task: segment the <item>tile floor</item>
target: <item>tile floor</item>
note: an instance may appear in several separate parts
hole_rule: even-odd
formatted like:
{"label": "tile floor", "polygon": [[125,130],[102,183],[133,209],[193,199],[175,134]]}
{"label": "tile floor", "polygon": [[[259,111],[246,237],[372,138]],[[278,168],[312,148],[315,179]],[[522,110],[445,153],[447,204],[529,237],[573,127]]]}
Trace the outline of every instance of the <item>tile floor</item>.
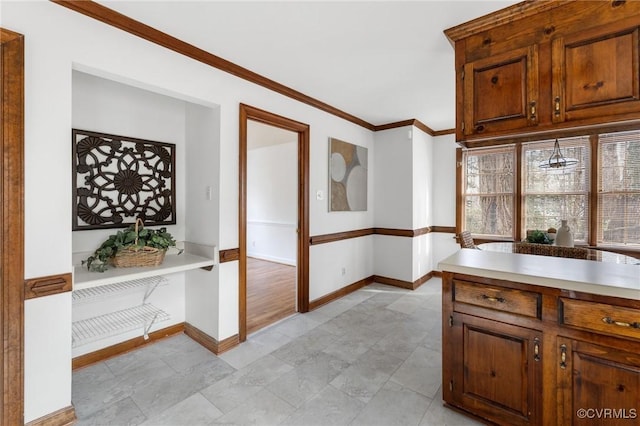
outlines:
{"label": "tile floor", "polygon": [[442,406],[441,395],[441,280],[435,277],[413,292],[375,283],[304,315],[298,314],[251,335],[245,343],[219,356],[214,355],[184,335],[178,335],[74,372],[73,377],[73,400],[79,425],[166,425],[179,426],[216,425],[382,425],[478,425],[478,423]]}

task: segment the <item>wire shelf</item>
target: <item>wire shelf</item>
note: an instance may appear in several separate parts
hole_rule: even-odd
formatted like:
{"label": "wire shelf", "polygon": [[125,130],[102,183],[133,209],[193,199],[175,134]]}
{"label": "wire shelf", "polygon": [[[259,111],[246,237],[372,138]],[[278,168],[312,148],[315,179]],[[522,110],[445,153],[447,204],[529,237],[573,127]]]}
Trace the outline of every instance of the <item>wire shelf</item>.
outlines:
{"label": "wire shelf", "polygon": [[72,346],[75,347],[97,340],[141,328],[145,336],[154,323],[168,320],[170,317],[168,313],[150,304],[144,304],[139,306],[118,311],[74,322],[72,324]]}
{"label": "wire shelf", "polygon": [[158,285],[165,284],[169,281],[164,275],[124,281],[116,283],[101,286],[75,290],[72,293],[73,302],[76,303],[86,302],[113,294],[131,292],[143,287],[148,287],[147,294],[145,294],[145,300],[153,291]]}

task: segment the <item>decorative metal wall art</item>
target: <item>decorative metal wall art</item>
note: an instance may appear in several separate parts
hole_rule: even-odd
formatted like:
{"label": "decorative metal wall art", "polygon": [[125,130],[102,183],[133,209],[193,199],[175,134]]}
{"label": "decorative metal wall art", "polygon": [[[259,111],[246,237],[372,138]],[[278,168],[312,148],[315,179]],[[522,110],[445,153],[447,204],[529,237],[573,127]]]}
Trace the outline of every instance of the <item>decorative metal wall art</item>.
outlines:
{"label": "decorative metal wall art", "polygon": [[141,217],[146,226],[176,224],[175,163],[175,144],[152,141],[75,129],[72,129],[73,171],[73,230],[83,230],[127,227]]}

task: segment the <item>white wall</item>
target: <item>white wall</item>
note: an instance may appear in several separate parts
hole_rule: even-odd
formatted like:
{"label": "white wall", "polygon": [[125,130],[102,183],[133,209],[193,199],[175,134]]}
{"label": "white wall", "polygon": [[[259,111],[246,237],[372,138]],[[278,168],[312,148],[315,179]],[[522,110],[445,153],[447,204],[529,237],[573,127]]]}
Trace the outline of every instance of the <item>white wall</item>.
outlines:
{"label": "white wall", "polygon": [[[456,150],[458,146],[455,141],[455,135],[445,135],[434,138],[433,147],[432,178],[433,184],[433,225],[442,226],[455,226],[456,218],[456,190],[455,186],[456,166]],[[439,270],[438,262],[459,250],[460,246],[455,242],[454,235],[450,233],[431,233],[432,260],[433,270]]]}
{"label": "white wall", "polygon": [[25,358],[24,381],[25,386],[24,395],[25,422],[56,411],[69,405],[71,390],[71,366],[72,350],[71,343],[72,299],[70,293],[62,293],[54,296],[30,299],[25,302],[25,337],[24,344]]}
{"label": "white wall", "polygon": [[[414,230],[434,225],[433,219],[434,179],[433,181],[434,145],[433,138],[413,126],[406,127],[377,132],[375,136],[376,150],[376,200],[375,219],[376,227]],[[426,234],[414,238],[376,235],[375,242],[375,262],[376,274],[384,277],[414,282],[433,270],[432,260],[431,236]]]}
{"label": "white wall", "polygon": [[[412,140],[413,144],[412,157],[413,189],[412,201],[413,211],[413,224],[412,229],[419,229],[434,225],[433,218],[433,189],[436,185],[432,175],[432,170],[434,161],[433,152],[434,138],[414,127],[412,131]],[[412,246],[412,281],[417,280],[433,270],[431,248],[429,234],[413,237]]]}
{"label": "white wall", "polygon": [[371,276],[378,267],[374,263],[374,247],[373,238],[378,236],[371,235],[366,237],[343,240],[331,243],[310,246],[310,291],[310,300],[312,301],[332,292]]}
{"label": "white wall", "polygon": [[[219,163],[211,166],[219,173],[218,214],[212,219],[218,221],[217,246],[221,249],[238,248],[238,158],[239,106],[241,102],[311,125],[310,155],[311,159],[310,182],[311,194],[321,189],[327,195],[328,179],[328,138],[334,137],[367,147],[370,156],[375,155],[371,131],[210,67],[50,2],[2,2],[2,26],[25,35],[25,272],[27,278],[70,272],[72,268],[71,197],[70,190],[71,157],[70,132],[72,125],[72,70],[78,70],[202,105],[220,105]],[[25,421],[30,421],[71,404],[70,338],[71,294],[26,301],[25,376]],[[329,264],[347,263],[348,283],[373,274],[370,238],[316,246],[310,250],[311,290],[312,297],[326,294],[342,287],[343,275],[323,280],[323,267]],[[375,167],[369,167],[369,211],[353,213],[328,213],[327,200],[309,202],[311,235],[373,227]],[[219,266],[217,328],[213,336],[221,340],[238,333],[238,262],[229,262]],[[45,340],[33,327],[45,323],[51,335]],[[45,171],[47,185],[42,184]]]}
{"label": "white wall", "polygon": [[[376,156],[377,145],[373,145],[373,136],[370,132],[368,138],[359,138],[336,129],[334,133],[329,136],[368,148],[368,185],[367,196],[368,204],[367,211],[357,212],[329,212],[329,204],[330,200],[328,166],[329,152],[329,137],[325,137],[317,144],[311,144],[310,222],[310,236],[369,228],[374,227],[375,191],[377,180],[377,167],[373,160]],[[310,301],[314,300],[374,274],[373,245],[372,236],[310,246]],[[319,189],[325,194],[322,200],[316,199],[316,194]],[[322,178],[317,180],[312,177],[319,174]],[[316,131],[312,126],[311,136]],[[344,267],[345,273],[341,274]]]}
{"label": "white wall", "polygon": [[373,162],[376,170],[375,201],[374,205],[375,215],[375,225],[382,228],[403,229],[413,229],[413,185],[414,187],[412,160],[413,149],[412,134],[412,126],[403,127],[376,132],[375,137],[375,145],[376,151]]}
{"label": "white wall", "polygon": [[296,261],[297,249],[297,216],[298,212],[297,187],[297,151],[298,147],[296,142],[281,143],[256,149],[250,149],[247,154],[247,255],[254,257],[294,265]]}
{"label": "white wall", "polygon": [[186,178],[184,191],[186,198],[185,227],[185,237],[187,241],[207,245],[214,245],[218,243],[220,231],[219,227],[220,159],[220,110],[218,106],[208,107],[186,102],[185,133],[186,146],[185,153]]}
{"label": "white wall", "polygon": [[412,131],[412,157],[413,189],[412,193],[413,215],[413,224],[412,229],[418,229],[434,225],[433,216],[433,191],[434,183],[432,170],[434,161],[433,150],[434,140],[431,136],[414,127]]}
{"label": "white wall", "polygon": [[[375,137],[376,153],[373,160],[376,170],[375,201],[375,226],[381,228],[404,229],[413,229],[413,174],[412,159],[413,146],[412,126],[393,129],[376,132]],[[412,281],[413,246],[412,238],[391,236],[375,235],[374,243],[375,274],[380,276],[407,281]]]}
{"label": "white wall", "polygon": [[[185,191],[186,195],[185,236],[187,241],[208,246],[216,246],[219,240],[219,209],[220,177],[219,173],[220,153],[220,108],[216,106],[208,107],[187,102],[185,111],[186,167],[186,180]],[[188,271],[185,275],[185,321],[215,338],[219,338],[219,308],[220,304],[219,285],[219,265],[211,271],[198,270]]]}

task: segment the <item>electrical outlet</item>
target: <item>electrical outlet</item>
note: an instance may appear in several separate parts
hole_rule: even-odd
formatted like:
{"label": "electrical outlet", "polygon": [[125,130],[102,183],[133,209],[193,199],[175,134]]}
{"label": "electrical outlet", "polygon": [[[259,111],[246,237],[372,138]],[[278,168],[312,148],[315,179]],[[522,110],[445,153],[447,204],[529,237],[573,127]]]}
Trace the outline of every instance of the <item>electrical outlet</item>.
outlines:
{"label": "electrical outlet", "polygon": [[346,269],[347,268],[343,267],[342,266],[341,271],[342,276],[345,276],[346,274]]}

